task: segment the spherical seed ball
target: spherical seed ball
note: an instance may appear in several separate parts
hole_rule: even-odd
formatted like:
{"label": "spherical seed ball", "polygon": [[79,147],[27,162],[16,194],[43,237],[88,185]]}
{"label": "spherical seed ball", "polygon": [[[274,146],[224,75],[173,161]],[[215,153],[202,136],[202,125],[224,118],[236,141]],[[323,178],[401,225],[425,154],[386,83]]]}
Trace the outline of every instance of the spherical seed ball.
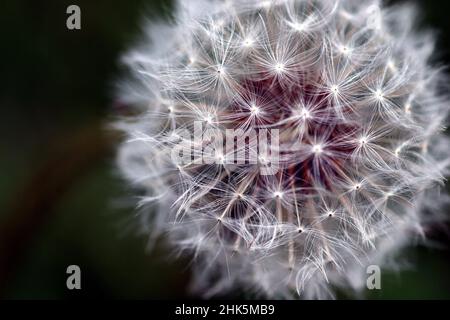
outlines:
{"label": "spherical seed ball", "polygon": [[399,249],[424,236],[426,227],[442,219],[440,208],[447,198],[437,192],[449,165],[450,144],[443,131],[449,108],[446,79],[441,70],[429,62],[434,49],[432,34],[414,30],[414,9],[409,6],[382,7],[379,1],[362,0],[275,0],[271,1],[235,0],[216,1],[196,0],[179,3],[173,24],[149,26],[148,37],[124,58],[134,76],[123,87],[122,99],[136,108],[139,114],[118,124],[129,137],[119,148],[118,164],[125,177],[146,193],[141,202],[141,227],[153,235],[165,234],[176,249],[193,254],[194,287],[204,295],[222,295],[237,288],[270,298],[324,298],[333,296],[333,287],[363,288],[366,284],[366,266],[373,264],[384,266]]}

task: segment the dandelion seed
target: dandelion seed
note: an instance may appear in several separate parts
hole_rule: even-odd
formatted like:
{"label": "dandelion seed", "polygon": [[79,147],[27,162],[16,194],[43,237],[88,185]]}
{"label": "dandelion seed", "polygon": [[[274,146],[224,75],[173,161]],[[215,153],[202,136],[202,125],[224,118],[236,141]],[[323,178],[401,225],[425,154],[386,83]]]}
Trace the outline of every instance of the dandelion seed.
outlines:
{"label": "dandelion seed", "polygon": [[312,146],[312,152],[317,155],[321,154],[323,151],[323,146],[319,144]]}
{"label": "dandelion seed", "polygon": [[285,70],[285,65],[281,63],[277,63],[274,67],[275,71],[278,73],[283,73]]}
{"label": "dandelion seed", "polygon": [[297,22],[292,24],[291,23],[292,28],[299,32],[302,32],[306,30],[306,25],[305,23],[301,23]]}
{"label": "dandelion seed", "polygon": [[224,66],[220,65],[218,65],[216,69],[216,70],[219,75],[223,75],[225,73],[225,69]]}
{"label": "dandelion seed", "polygon": [[252,105],[250,109],[252,115],[257,116],[260,112],[260,108],[258,106],[254,105]]}
{"label": "dandelion seed", "polygon": [[338,95],[340,91],[339,88],[340,87],[336,85],[332,85],[330,89],[331,91],[334,95]]}
{"label": "dandelion seed", "polygon": [[190,65],[194,64],[196,62],[196,58],[194,56],[190,56],[188,59]]}
{"label": "dandelion seed", "polygon": [[409,103],[407,103],[404,108],[406,114],[410,114],[411,112],[411,104]]}
{"label": "dandelion seed", "polygon": [[381,102],[385,99],[384,94],[382,90],[379,89],[375,91],[374,94],[376,99]]}
{"label": "dandelion seed", "polygon": [[283,198],[283,192],[279,191],[277,191],[273,193],[274,198],[279,198],[279,199]]}
{"label": "dandelion seed", "polygon": [[351,49],[350,48],[346,46],[342,46],[340,49],[341,53],[346,56],[347,56],[351,53]]}
{"label": "dandelion seed", "polygon": [[254,44],[254,40],[252,38],[248,37],[242,42],[242,43],[244,47],[252,47]]}
{"label": "dandelion seed", "polygon": [[261,1],[261,5],[263,8],[267,8],[266,9],[271,7],[272,5],[272,0],[263,0],[265,1]]}
{"label": "dandelion seed", "polygon": [[395,64],[392,60],[389,60],[387,65],[390,71],[394,73],[396,73],[398,70],[397,66]]}
{"label": "dandelion seed", "polygon": [[361,184],[360,183],[356,183],[353,187],[353,190],[357,191],[361,189]]}
{"label": "dandelion seed", "polygon": [[300,117],[304,119],[305,120],[311,118],[311,114],[308,110],[303,108],[301,111]]}

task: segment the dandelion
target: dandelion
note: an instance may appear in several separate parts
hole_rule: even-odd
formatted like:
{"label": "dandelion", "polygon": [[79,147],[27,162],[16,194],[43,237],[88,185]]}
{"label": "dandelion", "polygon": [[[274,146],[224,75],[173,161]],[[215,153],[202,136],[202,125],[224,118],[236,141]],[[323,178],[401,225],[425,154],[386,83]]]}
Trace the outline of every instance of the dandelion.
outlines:
{"label": "dandelion", "polygon": [[[141,228],[153,235],[165,234],[174,248],[193,255],[194,288],[206,296],[222,295],[237,288],[269,298],[331,298],[335,287],[359,290],[365,286],[365,265],[382,264],[407,244],[423,237],[425,227],[442,219],[439,208],[447,199],[438,192],[450,163],[450,143],[442,131],[450,106],[443,71],[429,63],[433,48],[433,35],[415,30],[411,18],[415,11],[408,5],[384,7],[377,0],[271,0],[194,0],[179,2],[173,24],[151,25],[143,46],[124,57],[133,74],[122,98],[136,107],[140,115],[118,123],[129,138],[119,148],[118,164],[126,179],[146,193],[139,205]],[[234,143],[241,135],[245,141],[255,141],[260,137],[247,132],[269,132],[270,151],[277,151],[280,166],[271,174],[263,174],[261,168],[271,162],[270,154],[261,154],[261,147],[253,148],[244,143]],[[239,130],[231,147],[222,139],[229,130]],[[256,161],[243,161],[246,154],[256,155]],[[184,160],[182,164],[173,155],[175,150]],[[279,132],[276,140],[271,130]]]}

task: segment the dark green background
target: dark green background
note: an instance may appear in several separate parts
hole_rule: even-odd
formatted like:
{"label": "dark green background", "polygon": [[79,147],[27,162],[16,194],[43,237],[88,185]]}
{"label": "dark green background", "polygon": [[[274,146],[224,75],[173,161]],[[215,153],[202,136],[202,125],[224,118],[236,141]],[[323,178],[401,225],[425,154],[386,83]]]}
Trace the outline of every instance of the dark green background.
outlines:
{"label": "dark green background", "polygon": [[[109,121],[122,110],[114,98],[114,83],[123,73],[118,62],[120,55],[138,39],[141,19],[145,16],[160,18],[170,15],[171,1],[134,0],[120,1],[104,0],[40,1],[4,0],[0,5],[0,111],[0,297],[26,299],[73,298],[181,298],[189,296],[186,289],[189,279],[188,261],[168,260],[167,248],[159,244],[154,251],[146,252],[147,238],[136,235],[132,208],[128,196],[133,193],[119,178],[114,166],[114,147],[118,137],[105,129]],[[368,298],[450,298],[450,263],[449,238],[444,231],[436,229],[429,234],[443,245],[443,249],[432,250],[421,247],[407,251],[405,255],[413,267],[400,273],[384,273],[382,279],[383,291],[368,293]],[[450,62],[450,2],[445,0],[419,1],[425,24],[439,31],[439,57],[446,63]],[[78,264],[82,270],[82,291],[70,291],[66,289],[66,267],[71,264]],[[68,31],[66,27],[66,7],[71,4],[80,5],[82,12],[82,31]]]}

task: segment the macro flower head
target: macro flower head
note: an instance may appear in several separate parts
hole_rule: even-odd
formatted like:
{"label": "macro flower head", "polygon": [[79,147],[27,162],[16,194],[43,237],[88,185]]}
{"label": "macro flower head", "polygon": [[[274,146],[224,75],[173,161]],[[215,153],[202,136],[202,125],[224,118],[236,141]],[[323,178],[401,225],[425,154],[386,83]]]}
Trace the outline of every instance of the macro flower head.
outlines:
{"label": "macro flower head", "polygon": [[257,0],[195,0],[178,2],[172,22],[148,25],[147,35],[136,49],[129,52],[124,59],[133,74],[123,85],[121,99],[135,109],[137,114],[119,122],[118,127],[126,133],[127,139],[119,148],[118,165],[128,181],[145,192],[139,203],[140,227],[153,236],[163,234],[177,251],[191,253],[193,260],[194,289],[206,296],[223,295],[237,288],[268,298],[332,298],[334,287],[360,289],[366,285],[366,266],[373,264],[384,266],[403,247],[425,237],[428,226],[445,218],[441,209],[447,198],[439,192],[449,165],[449,140],[443,133],[450,104],[445,74],[431,60],[434,49],[433,34],[415,29],[415,9],[408,5],[385,7],[378,1],[366,0]]}

